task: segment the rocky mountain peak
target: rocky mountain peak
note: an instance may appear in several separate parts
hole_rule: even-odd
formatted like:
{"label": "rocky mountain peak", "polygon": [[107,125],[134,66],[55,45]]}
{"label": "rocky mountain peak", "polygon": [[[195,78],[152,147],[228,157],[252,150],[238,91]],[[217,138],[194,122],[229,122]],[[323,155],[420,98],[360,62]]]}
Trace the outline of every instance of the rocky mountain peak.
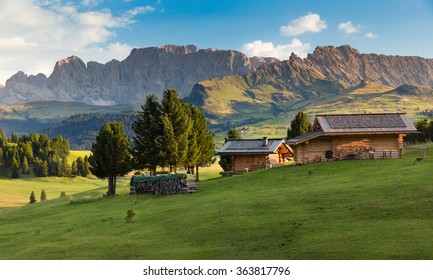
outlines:
{"label": "rocky mountain peak", "polygon": [[171,52],[177,54],[183,54],[183,55],[197,52],[199,49],[197,46],[193,45],[182,46],[171,44],[161,47],[161,49],[167,52]]}
{"label": "rocky mountain peak", "polygon": [[63,65],[76,62],[81,63],[82,61],[79,57],[75,56],[70,56],[70,57],[62,59],[58,61],[57,61],[55,66],[58,67],[63,66]]}

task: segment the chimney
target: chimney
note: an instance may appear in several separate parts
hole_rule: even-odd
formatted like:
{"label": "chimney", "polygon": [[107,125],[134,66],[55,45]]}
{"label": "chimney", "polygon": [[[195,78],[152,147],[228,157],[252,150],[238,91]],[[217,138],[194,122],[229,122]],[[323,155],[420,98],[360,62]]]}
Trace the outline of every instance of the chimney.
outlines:
{"label": "chimney", "polygon": [[267,147],[268,145],[268,137],[263,137],[263,147]]}

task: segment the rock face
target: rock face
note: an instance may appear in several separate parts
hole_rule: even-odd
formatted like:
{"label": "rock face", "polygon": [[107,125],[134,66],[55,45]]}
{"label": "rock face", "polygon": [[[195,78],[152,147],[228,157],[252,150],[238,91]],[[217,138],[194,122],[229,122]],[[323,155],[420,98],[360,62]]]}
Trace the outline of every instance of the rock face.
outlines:
{"label": "rock face", "polygon": [[168,88],[176,88],[182,97],[189,94],[194,84],[202,80],[229,75],[242,75],[269,61],[269,59],[255,60],[254,64],[243,54],[236,51],[209,49],[200,49],[192,45],[184,46],[168,45],[160,48],[155,47],[139,49],[133,49],[130,55],[123,61],[113,60],[105,64],[94,62],[84,63],[79,57],[73,56],[57,62],[52,73],[48,78],[42,74],[27,76],[24,72],[19,72],[6,81],[5,88],[0,89],[0,103],[9,104],[43,100],[74,101],[97,105],[130,104],[141,104],[147,95],[152,94],[162,96],[163,91]]}
{"label": "rock face", "polygon": [[305,64],[313,66],[323,75],[328,79],[333,80],[341,80],[351,85],[359,84],[362,80],[369,80],[395,87],[405,84],[415,84],[429,86],[433,86],[433,59],[428,59],[412,56],[391,56],[372,54],[360,54],[358,50],[346,45],[347,46],[333,47],[329,46],[325,47],[317,47],[313,53],[308,55],[304,62]]}
{"label": "rock face", "polygon": [[[113,60],[105,64],[90,62],[86,64],[78,57],[73,56],[57,62],[51,75],[47,77],[42,74],[28,76],[22,72],[18,72],[7,81],[5,87],[0,89],[0,104],[11,104],[43,100],[74,101],[97,105],[130,104],[141,104],[147,95],[154,94],[160,97],[166,88],[176,88],[182,97],[189,95],[195,84],[212,78],[243,74],[246,82],[252,85],[271,83],[277,91],[279,87],[294,91],[307,91],[306,87],[315,85],[314,91],[319,92],[322,84],[327,87],[336,82],[348,86],[354,86],[365,80],[396,87],[406,84],[414,84],[433,87],[433,59],[414,57],[391,56],[372,54],[362,54],[351,46],[331,47],[318,47],[305,60],[293,55],[286,61],[280,61],[274,58],[248,57],[238,51],[210,49],[200,49],[192,45],[185,46],[167,45],[159,48],[154,47],[132,50],[131,54],[123,61]],[[198,84],[192,92],[197,92]]]}

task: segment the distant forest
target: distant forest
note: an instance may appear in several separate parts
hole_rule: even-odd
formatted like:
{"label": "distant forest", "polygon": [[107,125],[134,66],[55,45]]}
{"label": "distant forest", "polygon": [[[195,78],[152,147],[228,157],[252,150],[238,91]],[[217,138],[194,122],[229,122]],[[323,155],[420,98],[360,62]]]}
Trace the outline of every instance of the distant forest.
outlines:
{"label": "distant forest", "polygon": [[107,123],[114,122],[120,122],[124,127],[125,132],[128,137],[132,139],[134,137],[134,133],[132,129],[132,124],[137,118],[137,112],[128,112],[119,114],[103,113],[78,114],[70,117],[56,125],[43,131],[51,138],[61,135],[69,141],[70,147],[73,150],[90,150],[92,142],[94,142],[97,134],[102,126]]}

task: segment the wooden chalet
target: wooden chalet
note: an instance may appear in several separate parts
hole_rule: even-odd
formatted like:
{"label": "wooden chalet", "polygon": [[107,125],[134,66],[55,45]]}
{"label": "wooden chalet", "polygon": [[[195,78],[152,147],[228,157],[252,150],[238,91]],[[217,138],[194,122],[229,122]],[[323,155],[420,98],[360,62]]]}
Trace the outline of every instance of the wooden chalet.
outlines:
{"label": "wooden chalet", "polygon": [[396,158],[402,157],[403,153],[403,138],[408,133],[417,133],[416,129],[405,113],[394,113],[390,114],[363,114],[329,115],[316,115],[313,125],[313,131],[291,139],[286,142],[293,148],[295,154],[294,158],[296,164],[334,160],[353,159]]}
{"label": "wooden chalet", "polygon": [[233,166],[233,171],[246,171],[244,170],[252,171],[266,168],[282,164],[287,161],[287,158],[293,157],[293,151],[291,147],[285,143],[284,139],[269,139],[265,136],[263,139],[235,140],[227,141],[219,152],[220,155],[225,156],[233,156],[234,163]]}

